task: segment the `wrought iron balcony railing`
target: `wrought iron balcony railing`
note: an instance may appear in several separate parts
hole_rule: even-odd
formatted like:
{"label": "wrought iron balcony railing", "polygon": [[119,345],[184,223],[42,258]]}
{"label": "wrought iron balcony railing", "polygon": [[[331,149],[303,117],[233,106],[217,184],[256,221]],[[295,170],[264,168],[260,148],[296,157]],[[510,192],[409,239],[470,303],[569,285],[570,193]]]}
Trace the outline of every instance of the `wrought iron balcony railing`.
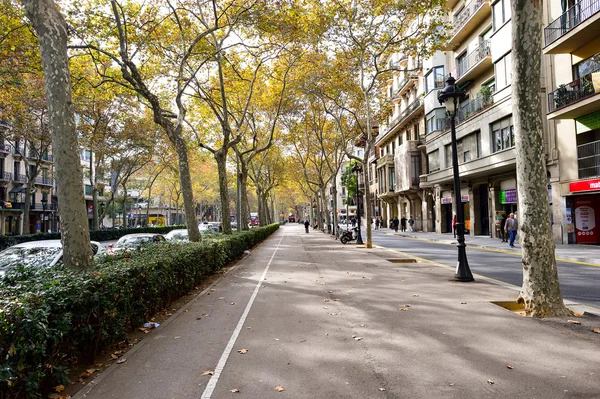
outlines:
{"label": "wrought iron balcony railing", "polygon": [[549,113],[551,113],[600,92],[600,83],[594,83],[594,77],[596,77],[597,82],[600,78],[600,67],[592,72],[577,79],[567,84],[560,85],[558,89],[548,94],[548,107]]}
{"label": "wrought iron balcony railing", "polygon": [[579,0],[576,4],[565,11],[562,15],[547,26],[544,30],[545,47],[549,45],[570,32],[582,23],[600,11],[600,0]]}

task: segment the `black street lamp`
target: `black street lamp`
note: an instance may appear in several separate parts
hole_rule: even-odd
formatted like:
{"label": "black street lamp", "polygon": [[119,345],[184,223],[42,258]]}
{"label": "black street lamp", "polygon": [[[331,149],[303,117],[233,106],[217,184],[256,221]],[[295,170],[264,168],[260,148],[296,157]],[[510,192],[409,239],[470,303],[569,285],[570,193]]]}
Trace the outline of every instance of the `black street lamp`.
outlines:
{"label": "black street lamp", "polygon": [[454,183],[454,201],[456,205],[456,214],[457,218],[456,227],[457,233],[458,262],[455,274],[456,281],[466,282],[475,281],[469,267],[466,254],[466,247],[464,233],[464,209],[462,203],[460,184],[460,178],[458,164],[457,143],[456,136],[455,121],[457,110],[457,105],[460,99],[464,98],[465,94],[455,85],[455,80],[450,74],[446,81],[446,85],[444,89],[438,93],[438,101],[445,106],[450,118],[453,169]]}
{"label": "black street lamp", "polygon": [[357,244],[359,245],[363,245],[364,243],[362,239],[361,230],[361,222],[360,207],[359,184],[359,172],[361,169],[360,164],[356,163],[352,170],[356,172],[356,188],[357,210],[358,227],[357,232]]}

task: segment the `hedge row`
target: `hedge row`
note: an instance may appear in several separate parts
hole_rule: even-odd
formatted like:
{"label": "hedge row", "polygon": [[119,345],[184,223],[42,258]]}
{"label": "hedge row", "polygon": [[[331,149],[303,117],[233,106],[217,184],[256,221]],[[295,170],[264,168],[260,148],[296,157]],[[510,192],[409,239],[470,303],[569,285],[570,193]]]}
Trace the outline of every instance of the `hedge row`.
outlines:
{"label": "hedge row", "polygon": [[108,257],[98,263],[92,271],[76,272],[60,266],[46,269],[26,268],[9,274],[0,284],[0,397],[37,397],[50,391],[53,386],[68,384],[69,365],[82,361],[92,361],[98,351],[124,339],[129,331],[139,326],[157,312],[167,308],[172,301],[187,294],[207,277],[277,230],[280,225],[274,224],[200,243],[166,244],[147,247],[127,257]]}
{"label": "hedge row", "polygon": [[[176,229],[185,229],[186,225],[172,225],[174,226],[152,227],[117,229],[90,230],[91,241],[100,241],[117,240],[126,234],[139,233],[153,233],[164,234]],[[36,234],[13,236],[0,236],[0,251],[11,246],[25,242],[44,240],[61,239],[61,233],[36,233]]]}

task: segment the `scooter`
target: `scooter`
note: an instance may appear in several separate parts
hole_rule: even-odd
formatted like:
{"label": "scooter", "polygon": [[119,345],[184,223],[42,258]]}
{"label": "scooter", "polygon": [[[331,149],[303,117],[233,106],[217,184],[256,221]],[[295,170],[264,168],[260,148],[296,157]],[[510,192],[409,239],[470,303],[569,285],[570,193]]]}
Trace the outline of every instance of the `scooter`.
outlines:
{"label": "scooter", "polygon": [[356,226],[355,228],[349,229],[343,231],[340,237],[340,240],[342,244],[346,244],[351,241],[357,240],[358,236],[358,229]]}

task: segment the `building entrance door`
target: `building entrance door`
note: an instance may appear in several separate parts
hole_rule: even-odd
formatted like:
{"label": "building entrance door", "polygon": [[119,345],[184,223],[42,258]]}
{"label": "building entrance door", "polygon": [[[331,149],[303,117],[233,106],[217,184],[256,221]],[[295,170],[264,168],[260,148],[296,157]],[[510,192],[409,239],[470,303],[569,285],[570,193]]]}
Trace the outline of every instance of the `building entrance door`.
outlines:
{"label": "building entrance door", "polygon": [[445,221],[445,226],[442,226],[442,233],[451,233],[452,231],[452,218],[453,220],[452,204],[444,204],[443,207],[442,211],[443,213],[443,217]]}

